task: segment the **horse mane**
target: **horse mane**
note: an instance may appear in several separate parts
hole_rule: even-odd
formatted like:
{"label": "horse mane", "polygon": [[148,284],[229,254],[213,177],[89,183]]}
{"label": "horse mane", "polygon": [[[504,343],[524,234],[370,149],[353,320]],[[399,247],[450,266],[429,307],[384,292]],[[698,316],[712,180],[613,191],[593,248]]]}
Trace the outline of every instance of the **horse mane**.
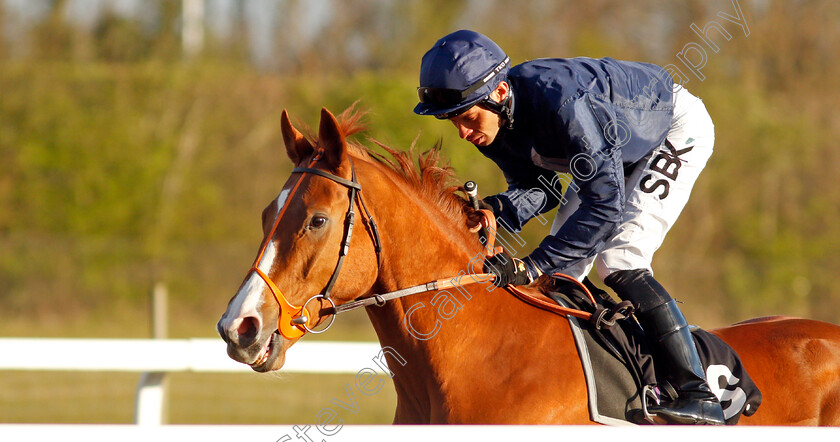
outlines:
{"label": "horse mane", "polygon": [[[446,163],[440,152],[441,142],[439,141],[430,149],[421,153],[415,151],[416,138],[407,151],[398,151],[372,138],[367,139],[388,153],[388,156],[375,152],[370,148],[354,141],[348,140],[347,145],[350,152],[361,159],[380,164],[398,181],[405,184],[440,209],[443,214],[457,224],[463,226],[465,222],[465,215],[464,211],[468,204],[467,200],[456,192],[464,190],[455,181],[455,173],[451,166]],[[368,111],[357,110],[355,103],[336,117],[342,134],[346,137],[365,131],[366,127],[363,121]]]}

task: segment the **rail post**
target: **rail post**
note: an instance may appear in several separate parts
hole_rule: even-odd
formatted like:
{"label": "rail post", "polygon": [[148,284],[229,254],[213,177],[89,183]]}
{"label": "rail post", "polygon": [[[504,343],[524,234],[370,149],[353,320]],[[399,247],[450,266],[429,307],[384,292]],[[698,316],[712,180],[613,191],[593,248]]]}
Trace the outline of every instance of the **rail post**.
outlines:
{"label": "rail post", "polygon": [[[143,372],[138,383],[135,404],[135,424],[140,425],[158,426],[165,423],[167,387],[165,372]],[[168,309],[168,290],[162,282],[157,282],[152,290],[151,317],[152,338],[157,339],[167,339]]]}

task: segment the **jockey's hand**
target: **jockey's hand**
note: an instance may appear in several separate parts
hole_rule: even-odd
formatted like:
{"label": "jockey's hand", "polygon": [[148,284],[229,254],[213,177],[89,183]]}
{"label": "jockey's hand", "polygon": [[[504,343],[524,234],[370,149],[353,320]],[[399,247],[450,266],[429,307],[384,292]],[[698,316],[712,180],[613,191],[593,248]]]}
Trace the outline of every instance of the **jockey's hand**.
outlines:
{"label": "jockey's hand", "polygon": [[[484,216],[480,211],[474,209],[470,206],[467,206],[466,212],[467,220],[467,225],[468,229],[472,232],[477,232],[481,227],[481,222]],[[484,201],[481,198],[478,202],[480,210],[488,210],[493,213],[493,207]]]}
{"label": "jockey's hand", "polygon": [[506,252],[502,252],[495,255],[488,257],[485,261],[483,269],[485,273],[491,273],[495,275],[493,284],[499,287],[503,287],[510,284],[515,285],[525,285],[532,282],[529,272],[526,265],[522,260],[514,258]]}

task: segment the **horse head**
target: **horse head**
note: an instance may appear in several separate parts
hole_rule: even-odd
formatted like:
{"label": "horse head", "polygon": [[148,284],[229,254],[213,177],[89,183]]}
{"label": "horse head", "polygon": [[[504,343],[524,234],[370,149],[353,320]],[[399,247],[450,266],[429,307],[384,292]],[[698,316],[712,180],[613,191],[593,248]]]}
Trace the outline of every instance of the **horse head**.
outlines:
{"label": "horse head", "polygon": [[356,180],[353,162],[349,155],[346,137],[351,130],[344,128],[328,110],[322,109],[318,138],[311,141],[292,126],[287,111],[282,113],[281,128],[287,153],[295,168],[276,199],[270,202],[262,214],[263,238],[256,259],[217,325],[218,331],[227,344],[229,357],[249,365],[256,371],[265,372],[282,368],[286,350],[306,332],[332,322],[331,309],[370,290],[376,279],[378,257],[374,245],[375,228],[355,222],[357,234],[353,235],[353,222],[361,210],[360,186]]}

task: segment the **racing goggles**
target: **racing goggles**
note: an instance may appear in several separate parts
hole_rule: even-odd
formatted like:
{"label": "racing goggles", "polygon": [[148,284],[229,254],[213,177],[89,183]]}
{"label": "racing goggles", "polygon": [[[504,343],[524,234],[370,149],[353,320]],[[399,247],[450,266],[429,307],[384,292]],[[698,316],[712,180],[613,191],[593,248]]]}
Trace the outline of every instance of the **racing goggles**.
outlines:
{"label": "racing goggles", "polygon": [[[418,87],[417,90],[420,102],[424,104],[430,104],[440,108],[451,108],[456,107],[464,102],[464,100],[495,77],[503,68],[509,64],[511,58],[507,57],[481,79],[473,84],[465,90],[461,90],[448,88],[428,87]],[[442,119],[450,118],[459,114],[467,109],[460,109],[436,116],[437,118]]]}

